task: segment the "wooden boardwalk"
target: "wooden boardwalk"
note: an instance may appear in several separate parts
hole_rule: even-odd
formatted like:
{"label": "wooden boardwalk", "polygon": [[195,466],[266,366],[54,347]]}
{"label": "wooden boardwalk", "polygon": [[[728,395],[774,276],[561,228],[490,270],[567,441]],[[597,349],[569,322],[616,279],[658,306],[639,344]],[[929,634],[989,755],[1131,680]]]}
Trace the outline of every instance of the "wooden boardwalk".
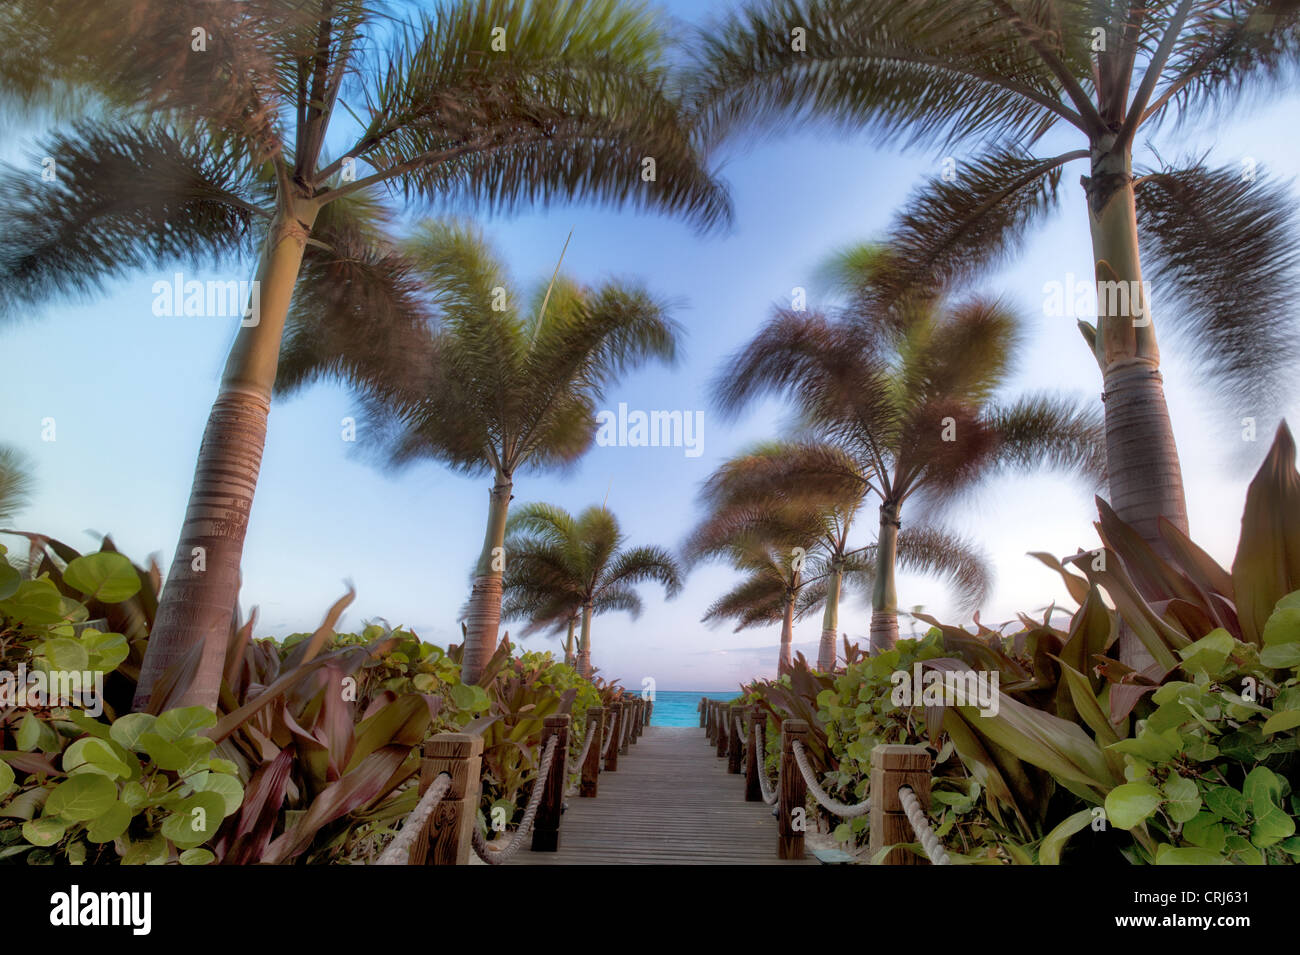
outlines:
{"label": "wooden boardwalk", "polygon": [[570,796],[560,824],[559,850],[554,853],[519,851],[510,864],[541,865],[602,864],[815,864],[814,857],[788,863],[777,859],[777,829],[770,805],[744,801],[744,776],[728,774],[726,759],[717,758],[705,739],[704,729],[651,726],[620,760],[616,773],[600,773],[598,799]]}

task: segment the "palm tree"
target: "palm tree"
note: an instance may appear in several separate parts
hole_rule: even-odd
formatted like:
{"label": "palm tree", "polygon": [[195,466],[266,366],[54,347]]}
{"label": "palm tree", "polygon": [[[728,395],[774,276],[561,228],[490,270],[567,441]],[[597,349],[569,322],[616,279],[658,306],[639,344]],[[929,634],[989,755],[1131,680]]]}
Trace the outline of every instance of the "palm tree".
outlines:
{"label": "palm tree", "polygon": [[0,525],[8,523],[27,503],[33,484],[28,463],[24,456],[16,449],[6,446],[0,445]]}
{"label": "palm tree", "polygon": [[[782,640],[778,673],[790,668],[793,622],[821,607],[823,614],[817,669],[830,673],[835,665],[840,602],[848,585],[874,595],[878,549],[875,544],[850,548],[849,531],[870,487],[853,457],[831,442],[806,440],[767,443],[726,463],[709,479],[702,493],[708,516],[689,538],[685,551],[692,560],[722,555],[747,575],[739,586],[709,607],[705,619],[737,619],[737,630],[782,621]],[[913,528],[898,536],[896,561],[906,569],[946,577],[957,590],[962,608],[977,607],[987,594],[992,578],[984,559],[970,543],[937,528]]]}
{"label": "palm tree", "polygon": [[[693,554],[728,551],[731,542],[754,537],[788,547],[801,546],[804,556],[799,581],[791,580],[761,547],[760,567],[746,567],[767,579],[774,568],[798,590],[796,617],[820,606],[823,610],[817,669],[829,673],[835,666],[840,603],[846,584],[853,583],[871,594],[875,588],[877,546],[851,547],[849,537],[853,521],[873,485],[858,459],[830,441],[794,440],[766,443],[725,463],[710,479],[701,494],[710,517],[696,533],[688,550]],[[897,536],[897,560],[907,569],[948,578],[958,591],[962,608],[973,609],[986,597],[992,578],[983,557],[966,541],[937,527],[922,527]],[[747,561],[753,550],[742,547],[739,557]]]}
{"label": "palm tree", "polygon": [[436,459],[463,473],[491,475],[487,528],[475,569],[467,613],[462,679],[475,682],[495,649],[501,609],[503,571],[512,559],[505,537],[515,477],[521,469],[538,471],[572,464],[590,448],[597,430],[597,404],[607,387],[625,371],[652,359],[673,362],[679,329],[661,304],[639,287],[614,282],[590,290],[557,273],[527,301],[513,294],[507,272],[472,226],[434,220],[420,226],[400,251],[432,312],[394,330],[378,345],[369,344],[370,326],[344,310],[317,308],[314,294],[306,294],[285,343],[279,386],[281,394],[321,377],[335,377],[353,385],[363,398],[370,425],[389,465],[400,466],[424,457]]}
{"label": "palm tree", "polygon": [[[715,402],[724,414],[734,416],[760,396],[784,393],[797,407],[800,439],[815,448],[806,461],[791,461],[787,494],[794,499],[816,497],[839,484],[839,494],[873,495],[879,502],[879,525],[875,541],[871,646],[879,650],[897,641],[896,565],[912,548],[917,565],[946,570],[977,600],[982,593],[973,552],[962,555],[938,531],[922,530],[909,541],[900,533],[903,505],[913,496],[930,509],[951,503],[962,492],[1003,469],[1026,471],[1046,464],[1102,480],[1101,424],[1096,414],[1049,396],[1027,396],[1007,406],[993,400],[1013,369],[1021,322],[997,303],[976,296],[953,304],[938,296],[911,296],[901,308],[873,309],[871,296],[860,296],[833,315],[778,309],[773,319],[730,360],[714,384]],[[845,287],[872,289],[880,268],[888,268],[889,251],[868,245],[842,253],[828,270]]]}
{"label": "palm tree", "polygon": [[[1286,90],[1300,64],[1300,5],[1290,0],[822,0],[753,0],[741,13],[701,31],[701,67],[694,87],[714,139],[745,123],[777,119],[815,121],[872,134],[877,140],[973,147],[976,156],[914,193],[894,224],[898,266],[889,287],[874,290],[887,301],[914,289],[966,279],[1017,246],[1031,226],[1056,209],[1063,166],[1081,160],[1091,164],[1084,184],[1098,287],[1098,323],[1079,326],[1102,371],[1111,505],[1160,553],[1167,548],[1156,527],[1162,518],[1187,532],[1182,476],[1159,371],[1160,357],[1143,278],[1143,259],[1172,309],[1167,318],[1208,375],[1256,414],[1295,365],[1296,234],[1294,200],[1285,185],[1268,184],[1235,165],[1213,170],[1199,162],[1134,171],[1132,154],[1139,133],[1166,123],[1197,121],[1216,106],[1239,103],[1245,90]],[[1075,148],[1039,155],[1027,147],[1060,139],[1073,136]]]}
{"label": "palm tree", "polygon": [[559,507],[538,503],[522,506],[510,519],[506,548],[509,558],[504,585],[512,615],[537,621],[558,621],[575,606],[581,607],[581,631],[576,663],[580,675],[591,678],[591,634],[593,617],[603,612],[625,611],[639,617],[643,604],[634,587],[648,580],[662,585],[669,600],[681,590],[681,571],[675,559],[663,548],[652,546],[627,547],[615,516],[605,507],[589,507],[575,517]]}
{"label": "palm tree", "polygon": [[793,622],[816,610],[817,595],[803,596],[802,576],[803,564],[793,547],[784,547],[754,538],[742,538],[729,546],[717,548],[715,553],[728,559],[734,568],[745,575],[739,584],[715,601],[707,609],[701,620],[711,623],[726,619],[736,620],[735,632],[750,628],[780,623],[781,631],[777,675],[787,672],[792,665]]}
{"label": "palm tree", "polygon": [[[13,166],[0,178],[0,223],[7,242],[0,256],[0,313],[12,314],[55,295],[82,296],[140,268],[254,252],[256,285],[230,353],[200,449],[190,501],[140,677],[135,706],[145,707],[157,677],[173,662],[200,658],[185,703],[215,706],[282,338],[297,286],[343,281],[328,293],[364,320],[372,303],[403,307],[402,275],[385,251],[381,191],[399,187],[406,199],[508,209],[559,198],[591,197],[687,214],[705,226],[729,216],[728,199],[704,166],[661,68],[667,33],[651,14],[616,0],[489,0],[447,3],[397,19],[374,0],[245,0],[239,3],[165,0],[15,0],[6,14],[26,22],[40,56],[29,68],[42,73],[15,94],[37,103],[52,101],[67,83],[89,82],[108,109],[44,139],[39,151],[56,160],[52,183]],[[351,143],[331,159],[325,141]],[[15,56],[6,54],[0,72],[13,72]],[[654,177],[643,176],[646,156],[654,158]]]}

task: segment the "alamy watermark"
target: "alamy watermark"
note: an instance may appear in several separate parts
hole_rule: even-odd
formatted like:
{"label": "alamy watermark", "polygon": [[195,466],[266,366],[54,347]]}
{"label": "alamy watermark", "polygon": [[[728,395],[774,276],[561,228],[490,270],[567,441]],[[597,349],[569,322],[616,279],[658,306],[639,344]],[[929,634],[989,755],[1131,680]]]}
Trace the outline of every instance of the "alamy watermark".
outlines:
{"label": "alamy watermark", "polygon": [[160,280],[153,283],[151,290],[153,296],[152,313],[159,317],[239,317],[244,327],[254,327],[260,323],[260,281],[208,280],[186,279],[184,273],[176,272],[171,281]]}
{"label": "alamy watermark", "polygon": [[620,401],[617,411],[601,410],[596,415],[598,427],[596,442],[601,447],[684,447],[686,457],[699,457],[703,452],[703,411],[629,411],[626,403]]}
{"label": "alamy watermark", "polygon": [[969,706],[978,709],[982,717],[996,716],[999,710],[999,674],[995,672],[968,670],[958,671],[924,670],[921,662],[916,662],[911,671],[897,670],[891,675],[891,702],[896,706]]}
{"label": "alamy watermark", "polygon": [[1076,280],[1074,273],[1066,273],[1064,283],[1054,280],[1046,282],[1042,288],[1044,314],[1049,317],[1072,317],[1078,319],[1102,317],[1132,317],[1135,326],[1150,325],[1151,290],[1149,281],[1101,281],[1091,282]]}
{"label": "alamy watermark", "polygon": [[98,717],[103,713],[103,672],[87,670],[28,670],[25,663],[19,665],[17,671],[0,671],[0,707],[33,708],[71,707],[84,710],[89,716]]}

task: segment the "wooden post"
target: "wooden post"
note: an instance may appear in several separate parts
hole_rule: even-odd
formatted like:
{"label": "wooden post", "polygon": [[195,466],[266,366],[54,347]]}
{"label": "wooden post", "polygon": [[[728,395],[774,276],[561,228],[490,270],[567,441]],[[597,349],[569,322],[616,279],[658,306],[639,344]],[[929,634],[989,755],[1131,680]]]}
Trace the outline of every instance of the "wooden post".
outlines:
{"label": "wooden post", "polygon": [[715,726],[713,716],[713,701],[706,698],[704,702],[705,706],[703,714],[704,723],[702,724],[706,730],[706,740],[710,745],[714,744]]}
{"label": "wooden post", "polygon": [[630,700],[621,702],[623,727],[620,742],[620,752],[625,755],[629,753],[631,730],[631,726],[634,715],[632,702]]}
{"label": "wooden post", "polygon": [[654,703],[653,699],[646,702],[646,710],[645,724],[647,729],[651,723],[653,713]]}
{"label": "wooden post", "polygon": [[556,750],[547,779],[537,779],[534,785],[541,785],[545,787],[533,825],[532,851],[555,852],[558,848],[558,835],[566,782],[567,745],[570,720],[569,714],[545,716],[540,752],[544,750],[550,738],[557,737]]}
{"label": "wooden post", "polygon": [[[928,810],[930,803],[931,756],[924,746],[882,744],[872,748],[870,778],[870,852],[872,857],[887,846],[919,841],[904,813],[897,791],[902,786],[908,786],[913,790],[923,810]],[[925,865],[930,863],[923,856],[907,850],[894,849],[881,861],[882,865]]]}
{"label": "wooden post", "polygon": [[760,722],[760,706],[753,705],[748,708],[748,740],[745,771],[746,779],[745,801],[750,802],[762,802],[762,792],[758,774],[765,769],[758,762],[758,734],[765,732],[764,720]]}
{"label": "wooden post", "polygon": [[708,698],[701,698],[698,708],[700,715],[700,728],[707,728],[707,708]]}
{"label": "wooden post", "polygon": [[595,706],[587,709],[587,724],[593,733],[591,744],[581,769],[579,797],[594,798],[598,795],[598,779],[601,757],[601,748],[604,741],[604,707]]}
{"label": "wooden post", "polygon": [[448,790],[431,815],[425,828],[417,837],[410,854],[410,865],[468,865],[471,843],[481,791],[481,757],[484,742],[480,736],[460,733],[444,733],[433,736],[424,745],[419,791],[422,796],[438,775],[445,772],[452,778]]}
{"label": "wooden post", "polygon": [[629,743],[635,745],[640,734],[641,715],[643,710],[642,701],[638,698],[633,700],[632,705],[632,717],[630,725]]}
{"label": "wooden post", "polygon": [[806,783],[797,765],[793,752],[793,741],[806,742],[809,728],[805,720],[787,719],[782,722],[782,741],[778,819],[778,858],[783,859],[804,859],[804,830],[806,826]]}
{"label": "wooden post", "polygon": [[733,704],[727,707],[727,714],[729,743],[728,750],[728,773],[737,774],[741,773],[742,751],[742,746],[740,730],[737,720],[737,705]]}
{"label": "wooden post", "polygon": [[608,736],[604,743],[609,739],[613,739],[613,744],[609,749],[605,757],[604,770],[608,772],[617,772],[619,749],[619,735],[622,730],[622,715],[621,704],[617,702],[612,702],[609,708],[609,720],[606,730]]}
{"label": "wooden post", "polygon": [[715,707],[715,733],[716,749],[715,753],[718,758],[725,758],[727,754],[729,732],[726,722],[726,713],[729,706],[719,703]]}

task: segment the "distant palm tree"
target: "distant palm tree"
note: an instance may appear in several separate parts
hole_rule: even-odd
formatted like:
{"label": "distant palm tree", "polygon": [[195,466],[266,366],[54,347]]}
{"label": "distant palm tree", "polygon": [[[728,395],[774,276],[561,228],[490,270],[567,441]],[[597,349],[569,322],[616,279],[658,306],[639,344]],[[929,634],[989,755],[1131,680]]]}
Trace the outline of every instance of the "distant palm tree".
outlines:
{"label": "distant palm tree", "polygon": [[[783,309],[729,361],[713,386],[715,401],[724,414],[736,415],[759,397],[785,394],[797,408],[799,439],[820,446],[807,465],[792,463],[786,493],[794,500],[828,493],[872,495],[879,501],[879,527],[875,541],[871,645],[875,650],[891,646],[897,641],[896,563],[905,556],[900,532],[903,504],[914,495],[932,507],[952,502],[959,493],[1000,471],[1053,466],[1103,479],[1100,417],[1053,396],[1028,396],[1004,407],[993,399],[1015,366],[1020,321],[1014,314],[988,299],[973,297],[951,305],[941,297],[911,297],[902,309],[874,310],[870,296],[859,298],[833,316]],[[905,547],[916,549],[918,564],[949,570],[975,600],[982,594],[977,565],[951,548],[942,535],[924,531]],[[843,286],[870,289],[889,252],[880,247],[862,246],[841,254],[827,271]]]}
{"label": "distant palm tree", "polygon": [[[1280,412],[1274,389],[1291,378],[1296,361],[1297,234],[1294,198],[1287,186],[1256,181],[1253,161],[1212,170],[1197,160],[1134,172],[1132,156],[1139,132],[1167,124],[1206,121],[1216,106],[1239,107],[1247,93],[1292,90],[1300,61],[1300,3],[1288,0],[753,0],[738,12],[701,29],[695,94],[713,138],[767,120],[813,122],[911,143],[970,146],[977,155],[933,178],[911,198],[896,220],[897,268],[889,287],[874,290],[886,298],[967,278],[1017,247],[1029,228],[1056,210],[1063,165],[1082,160],[1091,165],[1084,183],[1097,282],[1111,283],[1099,297],[1097,323],[1078,323],[1103,377],[1111,504],[1159,553],[1166,551],[1158,520],[1188,529],[1183,481],[1159,370],[1160,359],[1141,262],[1147,260],[1180,341],[1245,415]],[[1027,147],[1070,140],[1074,148],[1035,155]]]}
{"label": "distant palm tree", "polygon": [[0,525],[6,524],[27,504],[33,484],[29,464],[25,457],[16,449],[6,446],[0,445]]}
{"label": "distant palm tree", "polygon": [[664,549],[652,546],[627,547],[615,517],[606,507],[589,507],[575,518],[562,508],[540,503],[522,506],[510,519],[506,548],[509,556],[504,586],[511,615],[544,623],[563,619],[573,606],[581,607],[581,632],[576,665],[581,676],[591,678],[591,622],[598,613],[623,610],[639,617],[643,604],[634,587],[648,581],[660,583],[671,600],[681,589],[681,571],[675,559]]}
{"label": "distant palm tree", "polygon": [[[381,190],[398,189],[406,199],[508,210],[555,199],[591,197],[687,214],[704,226],[729,215],[726,195],[706,169],[663,72],[667,30],[653,14],[617,0],[488,0],[452,2],[394,17],[389,4],[367,0],[99,0],[12,0],[0,38],[24,37],[0,56],[0,77],[28,71],[10,97],[25,106],[58,103],[70,86],[91,86],[97,103],[75,127],[45,137],[36,154],[51,157],[49,182],[25,165],[0,174],[0,315],[13,315],[57,295],[80,297],[139,269],[256,253],[255,282],[202,440],[190,501],[140,676],[135,706],[143,709],[161,672],[196,653],[200,659],[184,703],[216,706],[247,525],[260,468],[282,337],[299,283],[338,305],[379,338],[391,313],[409,306],[404,270],[388,253]],[[348,144],[333,159],[326,155],[326,140]]]}
{"label": "distant palm tree", "polygon": [[[801,440],[766,443],[725,463],[707,483],[702,495],[709,517],[693,537],[689,552],[699,554],[729,550],[728,543],[746,538],[783,538],[784,549],[802,546],[805,557],[796,602],[801,615],[821,605],[824,614],[816,668],[829,673],[835,666],[840,602],[846,582],[873,592],[877,554],[876,546],[852,547],[849,538],[853,520],[873,484],[861,470],[864,463],[830,441]],[[987,596],[991,575],[983,558],[971,544],[939,528],[925,527],[897,535],[897,559],[906,569],[947,577],[957,587],[962,608],[974,608]],[[782,565],[773,562],[765,550],[740,549],[742,562],[758,556],[758,565],[746,568],[768,581],[774,574],[789,585],[795,584]],[[778,512],[789,516],[783,523],[773,518]]]}
{"label": "distant palm tree", "polygon": [[393,331],[382,343],[369,344],[369,327],[346,312],[317,307],[309,290],[285,344],[279,386],[283,393],[321,376],[341,378],[361,392],[377,442],[391,466],[431,457],[467,474],[492,475],[487,526],[467,608],[463,679],[475,682],[496,647],[502,595],[502,573],[512,558],[504,536],[517,471],[564,467],[588,451],[597,431],[597,402],[620,374],[649,360],[674,361],[679,328],[662,305],[639,287],[614,282],[589,290],[558,274],[529,298],[518,293],[478,231],[468,225],[436,221],[423,224],[403,247],[411,278],[432,307],[422,322]]}

